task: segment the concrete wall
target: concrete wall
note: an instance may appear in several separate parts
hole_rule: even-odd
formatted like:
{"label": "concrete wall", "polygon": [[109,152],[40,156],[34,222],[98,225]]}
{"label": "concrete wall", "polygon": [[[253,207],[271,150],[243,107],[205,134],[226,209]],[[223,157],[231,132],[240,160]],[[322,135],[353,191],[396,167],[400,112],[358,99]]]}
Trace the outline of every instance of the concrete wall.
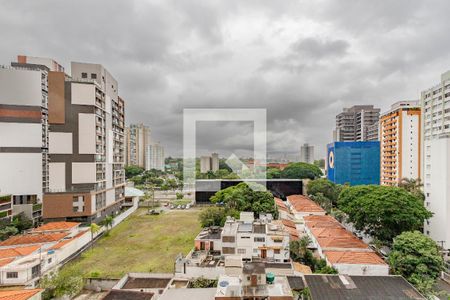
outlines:
{"label": "concrete wall", "polygon": [[377,265],[357,264],[333,264],[333,266],[339,273],[340,274],[352,275],[381,276],[385,276],[389,275],[389,267],[386,263],[386,265]]}
{"label": "concrete wall", "polygon": [[0,104],[5,104],[41,106],[42,104],[41,75],[41,71],[20,70],[8,69],[0,69]]}

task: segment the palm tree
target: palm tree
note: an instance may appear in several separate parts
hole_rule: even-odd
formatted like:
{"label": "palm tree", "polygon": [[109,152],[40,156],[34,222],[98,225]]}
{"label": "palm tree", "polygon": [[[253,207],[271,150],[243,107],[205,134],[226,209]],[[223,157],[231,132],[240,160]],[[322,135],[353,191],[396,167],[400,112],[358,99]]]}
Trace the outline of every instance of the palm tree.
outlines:
{"label": "palm tree", "polygon": [[106,227],[106,228],[108,232],[111,227],[112,229],[113,221],[113,217],[110,215],[109,215],[105,217],[104,222],[104,223]]}
{"label": "palm tree", "polygon": [[398,185],[399,187],[404,189],[413,195],[417,197],[422,200],[425,200],[425,195],[423,194],[422,187],[423,185],[420,178],[415,179],[411,178],[402,178]]}
{"label": "palm tree", "polygon": [[91,250],[93,246],[93,240],[94,236],[98,231],[99,233],[100,227],[100,226],[95,223],[91,223],[90,227],[91,237]]}
{"label": "palm tree", "polygon": [[299,253],[300,257],[304,257],[305,253],[307,252],[307,248],[311,242],[311,240],[309,236],[305,235],[299,241]]}

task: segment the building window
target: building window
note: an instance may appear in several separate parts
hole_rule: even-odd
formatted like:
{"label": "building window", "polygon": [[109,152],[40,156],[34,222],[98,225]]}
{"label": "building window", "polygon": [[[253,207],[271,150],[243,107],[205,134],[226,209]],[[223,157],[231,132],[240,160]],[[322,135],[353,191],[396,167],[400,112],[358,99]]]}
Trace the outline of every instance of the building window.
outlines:
{"label": "building window", "polygon": [[48,264],[51,264],[52,260],[52,258],[49,258],[48,260]]}
{"label": "building window", "polygon": [[83,72],[81,75],[82,78],[87,78],[88,76],[86,75],[88,74]]}
{"label": "building window", "polygon": [[235,237],[233,236],[223,236],[222,238],[222,242],[230,243],[234,243],[235,241]]}
{"label": "building window", "polygon": [[237,249],[237,254],[246,254],[246,249]]}
{"label": "building window", "polygon": [[222,249],[222,253],[225,254],[235,254],[235,248],[231,247],[223,247]]}
{"label": "building window", "polygon": [[97,74],[93,73],[91,73],[91,79],[96,79],[97,78]]}
{"label": "building window", "polygon": [[14,278],[18,278],[18,272],[7,272],[6,274],[8,279]]}
{"label": "building window", "polygon": [[84,210],[84,196],[74,196],[73,199],[73,212],[83,212]]}
{"label": "building window", "polygon": [[274,254],[280,254],[280,249],[274,249]]}
{"label": "building window", "polygon": [[242,236],[241,239],[250,239],[250,237],[248,236]]}
{"label": "building window", "polygon": [[254,240],[254,242],[265,242],[265,238],[263,237],[255,237]]}

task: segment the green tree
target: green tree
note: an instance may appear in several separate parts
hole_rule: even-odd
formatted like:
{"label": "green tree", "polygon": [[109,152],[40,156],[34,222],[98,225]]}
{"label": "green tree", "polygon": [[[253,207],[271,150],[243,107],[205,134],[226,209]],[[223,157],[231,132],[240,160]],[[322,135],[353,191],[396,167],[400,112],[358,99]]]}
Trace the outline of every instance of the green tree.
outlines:
{"label": "green tree", "polygon": [[281,178],[281,170],[277,168],[268,168],[266,172],[266,175],[268,179],[276,179]]}
{"label": "green tree", "polygon": [[236,210],[225,210],[225,208],[221,207],[216,207],[212,206],[214,207],[209,207],[203,210],[202,211],[199,216],[199,220],[201,224],[202,227],[219,226],[223,226],[226,220],[226,216],[231,216],[236,218],[240,215],[239,214]]}
{"label": "green tree", "polygon": [[144,172],[144,168],[138,166],[132,165],[125,167],[125,174],[127,179],[131,178],[135,176],[140,175]]}
{"label": "green tree", "polygon": [[19,233],[23,232],[25,230],[29,229],[33,227],[33,221],[29,218],[22,212],[14,217],[11,224],[12,225],[17,228]]}
{"label": "green tree", "polygon": [[404,277],[422,293],[429,297],[433,292],[433,287],[438,279],[443,268],[444,261],[439,251],[437,244],[430,238],[418,231],[404,232],[395,238],[392,246],[392,250],[389,256],[389,263],[393,273]]}
{"label": "green tree", "polygon": [[94,235],[100,231],[100,226],[95,223],[91,223],[90,227],[91,237],[91,250],[93,247],[93,242],[92,244],[94,237]]}
{"label": "green tree", "polygon": [[12,226],[6,226],[0,229],[0,241],[2,241],[8,239],[10,236],[15,235],[19,233],[19,231],[16,227]]}
{"label": "green tree", "polygon": [[331,211],[333,207],[332,201],[321,193],[317,193],[317,194],[311,196],[311,199],[322,207],[327,213],[331,213]]}
{"label": "green tree", "polygon": [[368,186],[355,186],[345,188],[340,194],[338,202],[338,208],[348,215],[348,221],[352,223],[356,229],[362,231],[383,243],[389,245],[394,237],[405,231],[411,231],[421,229],[425,220],[431,217],[432,213],[425,209],[421,200],[401,188],[386,186],[366,185]]}
{"label": "green tree", "polygon": [[114,216],[109,215],[107,216],[106,216],[104,220],[104,224],[108,232],[112,227],[114,218],[112,217]]}
{"label": "green tree", "polygon": [[417,197],[423,201],[425,200],[425,196],[422,190],[423,185],[420,178],[415,179],[407,178],[402,178],[399,184],[399,187],[404,189],[413,195]]}
{"label": "green tree", "polygon": [[339,195],[342,190],[342,186],[336,184],[325,178],[319,178],[308,182],[307,187],[307,191],[308,195],[310,195],[314,196],[319,193],[320,193],[331,201],[334,206],[338,203],[337,202]]}
{"label": "green tree", "polygon": [[322,171],[316,166],[315,165],[302,162],[298,162],[296,163],[290,163],[286,168],[281,171],[281,178],[302,179],[314,179],[318,178],[323,175]]}
{"label": "green tree", "polygon": [[202,276],[190,281],[189,284],[188,288],[213,288],[217,287],[218,280],[212,279],[207,279]]}
{"label": "green tree", "polygon": [[83,284],[83,278],[79,270],[63,269],[58,272],[54,272],[50,274],[45,276],[41,279],[40,286],[41,288],[45,289],[43,296],[43,300],[58,298],[65,296],[72,297],[78,294],[82,290]]}
{"label": "green tree", "polygon": [[264,189],[263,185],[242,182],[237,185],[218,191],[210,199],[212,203],[224,203],[227,209],[233,209],[239,211],[253,211],[257,216],[261,213],[271,213],[276,218],[278,213],[275,204],[274,198],[272,194]]}

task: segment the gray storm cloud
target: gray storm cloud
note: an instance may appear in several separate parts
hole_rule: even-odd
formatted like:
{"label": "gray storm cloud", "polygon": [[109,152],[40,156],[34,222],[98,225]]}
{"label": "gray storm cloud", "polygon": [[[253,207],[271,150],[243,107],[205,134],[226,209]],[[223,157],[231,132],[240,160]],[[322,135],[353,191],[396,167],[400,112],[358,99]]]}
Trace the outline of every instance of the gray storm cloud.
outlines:
{"label": "gray storm cloud", "polygon": [[[450,68],[449,1],[420,1],[416,0],[382,1],[287,1],[196,1],[192,0],[168,1],[97,1],[23,0],[25,1],[0,1],[1,64],[7,64],[18,54],[52,57],[69,68],[71,60],[101,63],[119,80],[120,93],[127,102],[126,114],[127,122],[144,122],[151,126],[153,138],[165,145],[167,154],[182,155],[182,112],[184,108],[267,108],[268,152],[297,153],[302,143],[307,142],[316,146],[318,155],[323,155],[326,143],[331,141],[335,115],[344,107],[356,104],[375,104],[384,110],[393,102],[405,99],[418,99],[420,91],[437,82],[440,74]],[[199,131],[197,148],[202,152],[218,151],[225,156],[237,151],[244,153],[252,148],[251,126],[244,124],[212,124]]]}

